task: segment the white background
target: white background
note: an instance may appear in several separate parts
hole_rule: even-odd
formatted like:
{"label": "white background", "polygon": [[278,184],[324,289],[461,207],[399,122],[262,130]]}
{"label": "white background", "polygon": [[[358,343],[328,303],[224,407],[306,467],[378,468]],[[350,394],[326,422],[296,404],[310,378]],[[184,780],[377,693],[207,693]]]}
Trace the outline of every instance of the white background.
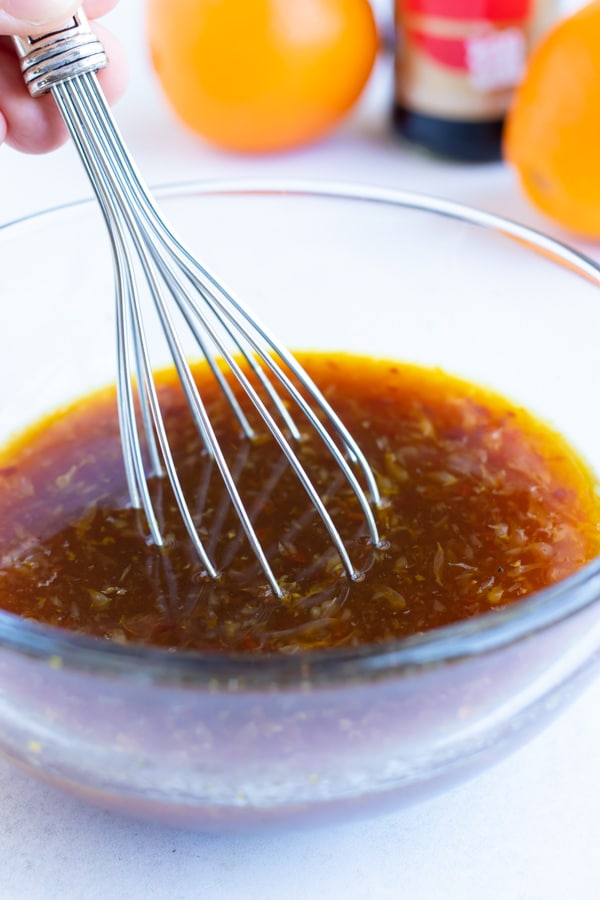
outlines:
{"label": "white background", "polygon": [[[126,898],[260,898],[267,900],[383,898],[493,900],[585,900],[600,897],[600,684],[594,684],[562,717],[529,745],[477,779],[425,804],[365,822],[291,833],[209,836],[137,823],[85,805],[33,781],[0,760],[0,900],[121,897]],[[283,176],[360,181],[437,193],[559,233],[533,211],[520,194],[513,175],[502,165],[465,166],[433,160],[401,144],[390,132],[388,111],[391,98],[389,68],[384,60],[356,113],[332,138],[300,152],[258,159],[229,156],[209,148],[174,122],[159,93],[145,53],[142,0],[124,0],[108,20],[128,47],[132,71],[129,91],[115,112],[146,178],[153,184],[219,176]],[[46,157],[22,157],[5,147],[0,149],[0,223],[68,199],[90,194],[74,152],[68,147]],[[381,15],[389,22],[386,0],[380,0]],[[600,258],[600,246],[581,247]]]}

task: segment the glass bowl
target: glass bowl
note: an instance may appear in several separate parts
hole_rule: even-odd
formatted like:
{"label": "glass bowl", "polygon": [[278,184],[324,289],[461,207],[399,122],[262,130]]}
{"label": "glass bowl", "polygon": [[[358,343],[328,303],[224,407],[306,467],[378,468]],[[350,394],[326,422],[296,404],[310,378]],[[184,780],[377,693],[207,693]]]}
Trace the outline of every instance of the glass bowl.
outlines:
{"label": "glass bowl", "polygon": [[[27,770],[109,808],[197,828],[229,829],[284,822],[314,821],[397,806],[424,797],[473,773],[519,744],[551,717],[593,671],[600,646],[600,560],[595,560],[572,578],[512,606],[419,636],[374,647],[265,658],[164,651],[91,639],[0,613],[0,751]],[[166,215],[193,251],[292,348],[346,350],[437,366],[500,391],[551,423],[600,471],[600,429],[597,413],[597,340],[600,333],[599,271],[593,262],[523,227],[443,201],[368,186],[245,183],[183,185],[158,192]],[[115,379],[113,277],[109,244],[98,208],[90,201],[41,213],[0,229],[0,261],[5,297],[0,343],[0,440],[66,401]]]}

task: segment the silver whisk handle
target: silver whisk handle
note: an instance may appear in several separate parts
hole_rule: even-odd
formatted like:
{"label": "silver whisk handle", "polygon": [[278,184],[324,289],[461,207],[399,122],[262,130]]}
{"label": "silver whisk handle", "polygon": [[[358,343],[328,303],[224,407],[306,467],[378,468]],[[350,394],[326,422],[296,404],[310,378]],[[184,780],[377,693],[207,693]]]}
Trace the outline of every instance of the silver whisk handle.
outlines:
{"label": "silver whisk handle", "polygon": [[20,60],[22,73],[30,94],[35,97],[47,92],[55,85],[89,72],[95,72],[105,67],[108,61],[106,53],[103,46],[94,33],[87,18],[82,10],[78,10],[73,16],[68,25],[58,31],[37,37],[12,37]]}

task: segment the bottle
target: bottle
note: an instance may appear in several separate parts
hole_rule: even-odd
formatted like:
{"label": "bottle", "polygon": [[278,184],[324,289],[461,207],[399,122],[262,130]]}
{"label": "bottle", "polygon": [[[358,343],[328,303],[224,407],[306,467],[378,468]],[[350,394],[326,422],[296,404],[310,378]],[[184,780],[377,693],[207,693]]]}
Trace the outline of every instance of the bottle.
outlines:
{"label": "bottle", "polygon": [[396,0],[396,50],[394,119],[396,127],[405,138],[439,155],[463,161],[480,162],[500,159],[503,124],[514,90],[522,75],[533,42],[551,19],[555,0],[407,0]]}

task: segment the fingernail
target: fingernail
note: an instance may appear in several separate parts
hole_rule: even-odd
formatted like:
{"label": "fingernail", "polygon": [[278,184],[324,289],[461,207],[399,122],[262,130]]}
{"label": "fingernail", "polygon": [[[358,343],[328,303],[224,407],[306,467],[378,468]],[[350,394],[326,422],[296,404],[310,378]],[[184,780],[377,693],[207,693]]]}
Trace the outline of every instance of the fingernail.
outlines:
{"label": "fingernail", "polygon": [[67,19],[72,13],[74,6],[72,0],[5,0],[0,5],[8,15],[23,23],[38,26]]}

